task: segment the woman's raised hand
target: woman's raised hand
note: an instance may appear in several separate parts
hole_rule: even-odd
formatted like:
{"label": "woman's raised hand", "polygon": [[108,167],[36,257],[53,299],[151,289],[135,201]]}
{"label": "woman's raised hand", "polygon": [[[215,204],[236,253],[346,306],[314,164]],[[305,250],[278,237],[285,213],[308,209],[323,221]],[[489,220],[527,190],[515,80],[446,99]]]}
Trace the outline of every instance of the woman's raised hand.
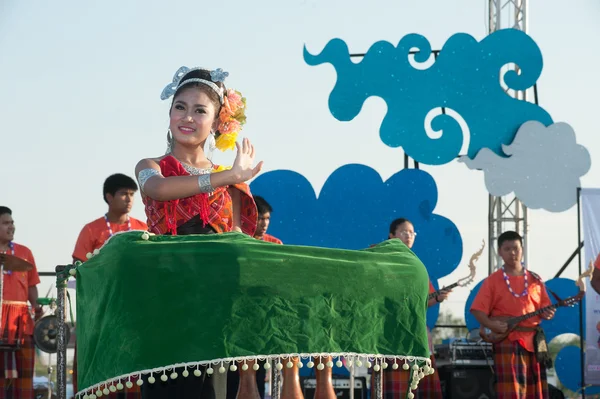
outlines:
{"label": "woman's raised hand", "polygon": [[236,141],[237,154],[232,167],[231,171],[237,183],[245,182],[256,176],[262,168],[263,162],[259,162],[254,168],[253,163],[254,165],[255,152],[254,147],[247,138],[243,138],[242,144]]}

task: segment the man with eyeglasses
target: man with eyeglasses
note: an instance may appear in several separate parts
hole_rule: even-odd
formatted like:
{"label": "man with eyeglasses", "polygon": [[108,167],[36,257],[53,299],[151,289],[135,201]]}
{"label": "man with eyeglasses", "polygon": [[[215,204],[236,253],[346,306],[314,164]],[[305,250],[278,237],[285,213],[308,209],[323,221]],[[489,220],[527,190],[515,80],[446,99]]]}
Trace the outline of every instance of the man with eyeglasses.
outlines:
{"label": "man with eyeglasses", "polygon": [[[409,372],[399,369],[394,371],[390,368],[385,370],[383,391],[386,399],[395,398],[404,398],[409,387]],[[417,234],[411,221],[404,218],[400,218],[393,221],[390,226],[388,238],[392,239],[396,238],[401,240],[411,250]],[[413,391],[414,398],[441,399],[442,393],[440,381],[437,373],[426,377],[420,382],[417,390]],[[441,292],[428,301],[428,308],[446,300],[451,290]],[[428,334],[432,365],[435,370],[435,359],[433,355],[433,347],[430,334]],[[434,293],[435,289],[430,281],[429,294]]]}

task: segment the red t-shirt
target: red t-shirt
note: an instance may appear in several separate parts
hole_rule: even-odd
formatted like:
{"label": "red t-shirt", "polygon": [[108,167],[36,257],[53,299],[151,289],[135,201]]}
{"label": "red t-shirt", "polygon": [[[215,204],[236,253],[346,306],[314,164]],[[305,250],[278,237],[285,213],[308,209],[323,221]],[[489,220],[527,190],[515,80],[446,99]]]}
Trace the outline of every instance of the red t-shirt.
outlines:
{"label": "red t-shirt", "polygon": [[271,235],[264,233],[266,234],[263,234],[262,238],[258,238],[261,240],[268,242],[279,244],[283,244],[282,241],[275,237]]}
{"label": "red t-shirt", "polygon": [[[2,299],[8,301],[13,301],[28,302],[28,297],[29,287],[33,287],[40,283],[40,280],[34,258],[30,249],[25,246],[15,243],[13,243],[14,251],[14,255],[32,264],[33,265],[33,269],[26,272],[4,272],[3,289]],[[13,254],[10,250],[6,254]]]}
{"label": "red t-shirt", "polygon": [[[104,216],[84,226],[79,235],[72,257],[83,262],[87,260],[87,254],[92,253],[96,249],[101,248],[111,235],[107,227],[105,218]],[[147,231],[148,229],[147,224],[130,216],[131,229],[134,230]],[[113,233],[128,231],[128,223],[121,224],[109,223]]]}

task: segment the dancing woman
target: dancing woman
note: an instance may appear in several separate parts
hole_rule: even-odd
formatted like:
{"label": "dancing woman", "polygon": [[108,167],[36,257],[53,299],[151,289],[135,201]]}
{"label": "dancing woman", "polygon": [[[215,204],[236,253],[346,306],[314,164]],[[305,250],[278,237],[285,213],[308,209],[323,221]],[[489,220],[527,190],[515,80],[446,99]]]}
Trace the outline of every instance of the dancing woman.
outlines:
{"label": "dancing woman", "polygon": [[[262,166],[262,161],[254,167],[255,149],[247,138],[240,144],[235,140],[245,121],[245,100],[238,92],[225,88],[223,81],[228,74],[219,69],[212,71],[200,68],[181,67],[176,73],[172,82],[161,93],[162,100],[173,97],[169,113],[168,152],[162,157],[142,159],[135,167],[148,221],[149,230],[156,234],[184,235],[189,234],[211,234],[235,231],[241,231],[253,237],[257,221],[257,209],[246,182],[258,174]],[[157,381],[153,384],[144,383],[142,387],[143,398],[215,398],[212,380],[204,371],[201,378],[180,378],[166,383]],[[237,148],[237,154],[232,167],[227,170],[212,163],[204,150],[206,143],[210,149],[217,148],[221,150]]]}
{"label": "dancing woman", "polygon": [[[245,101],[238,92],[226,89],[223,83],[227,73],[220,70],[212,71],[196,68],[190,70],[182,66],[177,72],[172,83],[164,89],[161,98],[165,99],[174,94],[169,113],[170,121],[168,136],[169,148],[165,156],[143,159],[135,166],[148,219],[149,230],[157,234],[205,234],[226,232],[236,230],[253,236],[256,225],[257,210],[246,182],[258,174],[262,166],[262,162],[253,168],[255,152],[250,140],[244,139],[240,145],[235,139],[245,120]],[[225,170],[213,164],[205,154],[204,147],[208,140],[210,146],[225,150],[236,147],[238,152],[231,169]]]}

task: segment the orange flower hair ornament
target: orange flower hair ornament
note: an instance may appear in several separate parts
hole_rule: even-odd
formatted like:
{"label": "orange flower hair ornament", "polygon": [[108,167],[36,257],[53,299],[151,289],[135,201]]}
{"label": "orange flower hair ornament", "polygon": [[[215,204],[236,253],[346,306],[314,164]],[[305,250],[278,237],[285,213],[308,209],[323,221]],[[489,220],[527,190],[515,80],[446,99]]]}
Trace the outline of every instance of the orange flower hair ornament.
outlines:
{"label": "orange flower hair ornament", "polygon": [[232,89],[227,89],[219,116],[219,122],[218,127],[215,133],[216,148],[222,151],[230,150],[235,148],[235,144],[239,133],[246,122],[246,99],[242,97],[241,93]]}

